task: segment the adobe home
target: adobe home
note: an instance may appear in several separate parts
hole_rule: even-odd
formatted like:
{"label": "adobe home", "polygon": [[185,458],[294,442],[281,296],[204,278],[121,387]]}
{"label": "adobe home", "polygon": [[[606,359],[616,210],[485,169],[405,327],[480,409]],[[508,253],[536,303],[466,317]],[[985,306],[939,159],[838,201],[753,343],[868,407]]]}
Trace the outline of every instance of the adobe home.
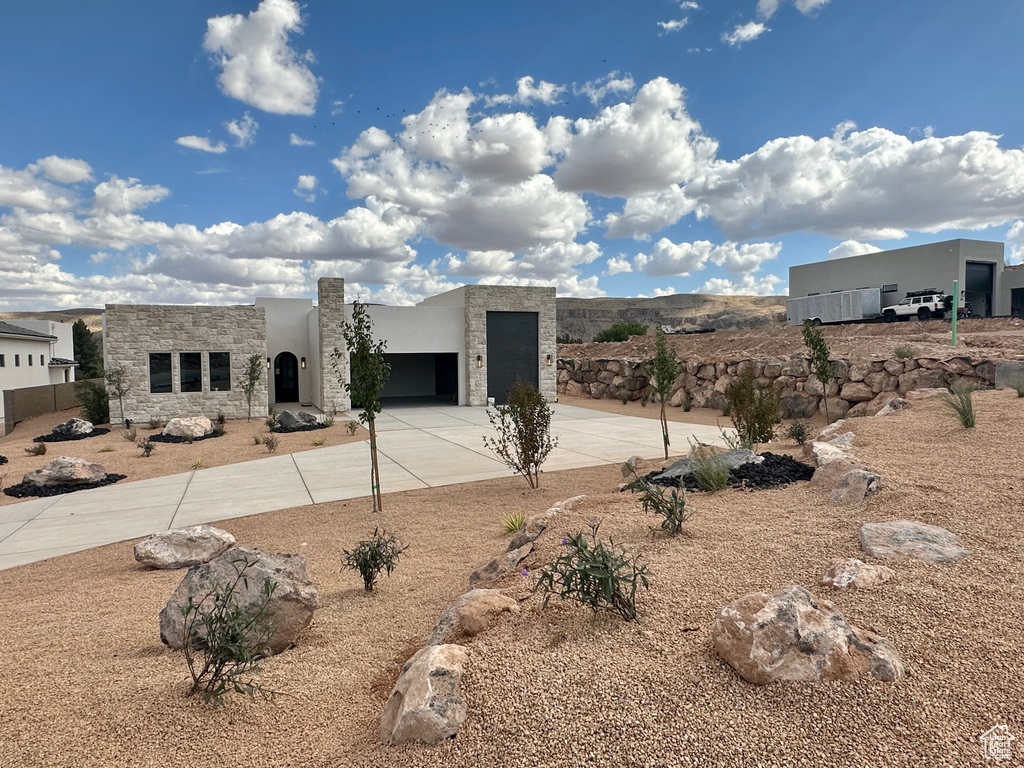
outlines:
{"label": "adobe home", "polygon": [[[341,320],[350,318],[351,307],[346,307],[343,278],[320,278],[316,303],[311,299],[257,298],[252,306],[107,305],[104,317],[104,354],[108,367],[124,366],[131,389],[124,399],[125,416],[135,421],[198,415],[246,418],[247,401],[239,386],[247,360],[257,354],[265,364],[265,374],[253,399],[253,414],[263,416],[269,406],[312,405],[327,413],[347,411],[351,405],[338,376],[348,377],[347,355],[340,356],[337,371],[331,360],[335,348],[345,350]],[[500,405],[517,377],[536,386],[551,401],[556,395],[556,317],[554,288],[468,285],[427,299],[412,307],[367,305],[375,339],[385,339],[392,374],[383,396],[385,402],[429,402],[475,406],[486,405],[490,396]]]}

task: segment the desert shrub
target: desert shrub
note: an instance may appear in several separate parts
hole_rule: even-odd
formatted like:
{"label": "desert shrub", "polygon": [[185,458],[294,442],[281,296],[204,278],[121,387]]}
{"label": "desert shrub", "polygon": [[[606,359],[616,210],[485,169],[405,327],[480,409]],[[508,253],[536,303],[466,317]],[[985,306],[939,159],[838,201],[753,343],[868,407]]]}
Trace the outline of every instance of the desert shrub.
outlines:
{"label": "desert shrub", "polygon": [[753,369],[748,368],[727,388],[726,395],[732,420],[744,446],[749,446],[761,442],[769,442],[773,439],[775,426],[780,420],[779,392],[771,388],[761,388],[756,385]]}
{"label": "desert shrub", "polygon": [[127,441],[132,443],[136,442],[137,438],[137,429],[134,427],[130,427],[132,428],[122,429],[120,433],[123,438]]}
{"label": "desert shrub", "polygon": [[811,369],[823,387],[823,404],[827,423],[833,422],[828,411],[828,388],[835,374],[835,364],[830,358],[830,350],[822,331],[809,320],[804,320],[802,330],[803,339],[810,352],[810,363]]}
{"label": "desert shrub", "polygon": [[964,428],[975,428],[975,414],[973,400],[974,387],[969,384],[959,381],[952,384],[949,391],[942,396],[943,405],[953,414]]}
{"label": "desert shrub", "polygon": [[609,328],[602,331],[595,336],[593,342],[616,342],[627,341],[629,337],[645,335],[648,326],[640,323],[619,323],[613,325]]}
{"label": "desert shrub", "polygon": [[602,608],[615,611],[626,621],[637,620],[636,595],[638,587],[649,589],[649,570],[638,558],[615,546],[610,537],[606,545],[598,536],[600,524],[596,517],[588,530],[565,536],[561,541],[566,551],[555,560],[542,568],[538,574],[534,590],[545,592],[542,607],[546,607],[553,594],[564,600],[571,600],[596,612]]}
{"label": "desert shrub", "polygon": [[137,447],[142,451],[141,456],[144,457],[150,457],[156,446],[155,442],[146,438],[139,438],[136,442]]}
{"label": "desert shrub", "polygon": [[705,491],[712,492],[722,490],[729,486],[730,470],[727,464],[721,457],[705,448],[699,447],[695,454],[691,469],[698,487]]}
{"label": "desert shrub", "polygon": [[262,444],[262,439],[260,435],[253,435],[253,443],[258,446]]}
{"label": "desert shrub", "polygon": [[684,412],[690,412],[692,409],[692,401],[689,393],[683,389],[684,395],[681,406]]}
{"label": "desert shrub", "polygon": [[109,423],[109,397],[105,386],[89,380],[75,382],[74,387],[76,398],[81,405],[83,418],[97,425]]}
{"label": "desert shrub", "polygon": [[384,571],[389,577],[397,566],[401,555],[408,547],[402,547],[395,535],[375,528],[370,539],[359,541],[354,550],[343,550],[342,568],[359,571],[366,592],[372,591],[380,574]]}
{"label": "desert shrub", "polygon": [[217,416],[215,420],[219,427],[223,429],[226,423],[226,415],[222,412],[218,412]]}
{"label": "desert shrub", "polygon": [[97,453],[98,452],[113,452],[116,450],[111,446],[105,446],[102,448],[98,449]]}
{"label": "desert shrub", "polygon": [[911,359],[917,356],[919,350],[909,345],[899,345],[894,348],[893,354],[896,359],[902,360]]}
{"label": "desert shrub", "polygon": [[623,405],[626,405],[629,401],[629,390],[623,390],[620,394],[620,400]]}
{"label": "desert shrub", "polygon": [[1015,391],[1016,391],[1018,398],[1024,398],[1024,383],[1019,383],[1012,386]]}
{"label": "desert shrub", "polygon": [[261,444],[267,449],[268,453],[274,453],[279,446],[279,438],[275,435],[269,434],[261,437]]}
{"label": "desert shrub", "polygon": [[190,468],[193,470],[199,470],[205,468],[205,464],[203,459],[201,457],[197,458],[191,463]]}
{"label": "desert shrub", "polygon": [[222,436],[226,433],[224,427],[217,425],[219,426],[214,426],[211,432],[210,437],[218,437]]}
{"label": "desert shrub", "polygon": [[584,342],[580,336],[580,338],[574,337],[568,334],[556,336],[556,344],[580,344]]}
{"label": "desert shrub", "polygon": [[502,517],[501,522],[501,526],[503,531],[510,534],[519,531],[526,524],[527,518],[525,512],[513,512]]}
{"label": "desert shrub", "polygon": [[686,492],[684,488],[672,487],[668,488],[648,482],[638,478],[635,489],[640,491],[642,508],[647,513],[652,514],[661,518],[660,530],[673,536],[681,532],[683,524],[696,513],[696,508],[686,504]]}
{"label": "desert shrub", "polygon": [[351,420],[346,423],[346,430],[349,435],[354,435],[358,429],[359,423],[353,420]]}
{"label": "desert shrub", "polygon": [[314,439],[311,444],[312,446],[317,447],[323,446],[325,442],[325,438],[321,437],[320,438]]}
{"label": "desert shrub", "polygon": [[279,426],[279,423],[277,418],[276,413],[272,412],[265,418],[265,423],[269,431],[272,432],[276,431]]}
{"label": "desert shrub", "polygon": [[45,455],[47,451],[46,444],[44,443],[40,443],[32,445],[31,447],[25,448],[26,453],[33,456],[38,456]]}
{"label": "desert shrub", "polygon": [[325,414],[322,419],[321,422],[324,426],[329,428],[333,426],[335,422],[335,417],[329,414]]}
{"label": "desert shrub", "polygon": [[549,454],[557,445],[557,439],[550,436],[550,427],[552,412],[542,394],[534,387],[517,379],[508,396],[508,404],[487,411],[488,419],[498,435],[494,438],[483,436],[484,444],[500,458],[509,468],[525,477],[531,488],[539,487],[539,469]]}
{"label": "desert shrub", "polygon": [[162,429],[166,425],[163,421],[157,418],[152,418],[148,421],[150,430],[155,430]]}
{"label": "desert shrub", "polygon": [[793,440],[800,445],[805,445],[809,435],[808,425],[803,420],[794,420],[788,427],[785,433],[786,437]]}
{"label": "desert shrub", "polygon": [[239,584],[247,584],[246,571],[255,563],[242,558],[233,563],[237,576],[227,584],[214,584],[212,590],[198,601],[192,596],[183,608],[185,644],[183,650],[192,683],[187,695],[200,694],[203,700],[215,706],[219,704],[223,695],[231,691],[252,696],[258,693],[270,696],[251,676],[260,672],[258,661],[267,653],[269,640],[272,634],[272,622],[267,609],[278,584],[266,578],[262,586],[262,599],[255,610],[240,604],[237,592]]}

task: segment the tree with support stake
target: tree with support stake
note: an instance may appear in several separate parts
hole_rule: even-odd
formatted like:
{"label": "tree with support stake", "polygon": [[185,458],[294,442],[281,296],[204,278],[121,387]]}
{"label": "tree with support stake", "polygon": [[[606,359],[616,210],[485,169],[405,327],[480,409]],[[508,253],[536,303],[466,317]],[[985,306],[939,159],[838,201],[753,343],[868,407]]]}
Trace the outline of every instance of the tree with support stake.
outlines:
{"label": "tree with support stake", "polygon": [[[376,415],[381,412],[380,394],[390,378],[391,366],[385,360],[386,340],[373,341],[372,322],[368,315],[364,304],[357,301],[352,305],[351,322],[342,321],[342,331],[347,350],[335,348],[331,355],[331,362],[340,383],[349,395],[354,404],[359,404],[363,409],[358,419],[368,426],[371,461],[371,486],[374,513],[382,509],[379,470],[375,426]],[[344,362],[346,354],[349,361],[349,377],[344,376]]]}
{"label": "tree with support stake", "polygon": [[646,373],[651,381],[652,388],[658,394],[660,403],[660,418],[664,442],[665,460],[669,458],[669,437],[666,412],[667,401],[671,395],[673,386],[683,367],[678,360],[674,349],[669,347],[664,333],[659,327],[656,334],[656,345],[654,358],[645,365]]}
{"label": "tree with support stake", "polygon": [[131,389],[131,385],[129,381],[128,370],[123,366],[119,365],[107,370],[104,374],[105,381],[109,390],[117,398],[119,406],[121,422],[123,426],[125,422],[123,403],[123,397],[129,393]]}
{"label": "tree with support stake", "polygon": [[251,421],[252,411],[252,402],[261,380],[264,368],[264,360],[262,355],[254,354],[247,358],[242,374],[239,385],[245,397],[248,409],[247,421]]}

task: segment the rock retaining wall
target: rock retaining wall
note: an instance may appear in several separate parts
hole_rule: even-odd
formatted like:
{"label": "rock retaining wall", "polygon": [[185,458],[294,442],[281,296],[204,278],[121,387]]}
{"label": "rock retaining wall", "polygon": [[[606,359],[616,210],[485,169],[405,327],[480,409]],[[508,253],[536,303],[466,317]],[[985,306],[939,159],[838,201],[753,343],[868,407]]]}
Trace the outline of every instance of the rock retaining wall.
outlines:
{"label": "rock retaining wall", "polygon": [[[834,418],[872,414],[890,400],[911,390],[947,386],[955,380],[962,380],[983,388],[995,386],[996,364],[990,360],[974,361],[963,356],[942,360],[931,358],[891,359],[857,362],[835,360],[836,375],[825,392],[820,381],[812,374],[809,358],[799,354],[789,358],[749,359],[734,361],[688,360],[684,373],[674,381],[670,401],[672,406],[682,406],[688,399],[693,407],[722,408],[726,402],[725,393],[736,377],[752,367],[757,386],[778,389],[783,418],[809,418],[819,412],[824,413],[824,399],[827,395],[829,415]],[[558,392],[570,395],[635,400],[641,399],[649,383],[641,361],[622,359],[562,359],[558,359]]]}

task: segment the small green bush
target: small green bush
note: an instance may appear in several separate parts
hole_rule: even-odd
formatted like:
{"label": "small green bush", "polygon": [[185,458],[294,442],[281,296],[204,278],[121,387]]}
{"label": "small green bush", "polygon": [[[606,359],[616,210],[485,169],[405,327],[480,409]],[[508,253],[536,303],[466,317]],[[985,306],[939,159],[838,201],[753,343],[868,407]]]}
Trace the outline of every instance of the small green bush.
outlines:
{"label": "small green bush", "polygon": [[503,516],[501,520],[501,527],[504,532],[510,534],[515,533],[525,526],[527,519],[525,512],[514,512]]}
{"label": "small green bush", "polygon": [[761,388],[756,385],[753,369],[749,368],[739,375],[727,389],[726,396],[732,420],[744,446],[751,446],[756,443],[770,442],[774,437],[775,426],[780,420],[780,392],[771,388]]}
{"label": "small green bush", "polygon": [[141,457],[150,457],[156,446],[154,442],[146,438],[139,438],[136,442],[137,447],[142,451]]}
{"label": "small green bush", "polygon": [[25,449],[26,453],[33,456],[38,456],[45,455],[47,451],[46,443],[38,443],[26,448]]}
{"label": "small green bush", "polygon": [[581,337],[579,338],[566,334],[556,336],[556,344],[580,344],[584,342]]}
{"label": "small green bush", "polygon": [[333,426],[335,422],[335,417],[329,414],[325,414],[322,419],[323,425],[328,428]]}
{"label": "small green bush", "polygon": [[672,536],[678,535],[682,531],[682,527],[696,512],[696,508],[686,504],[686,493],[685,489],[674,487],[668,488],[637,478],[637,488],[641,493],[641,502],[643,510],[648,514],[652,514],[661,518],[660,530]]}
{"label": "small green bush", "polygon": [[197,601],[193,596],[183,608],[185,642],[183,651],[192,682],[188,695],[200,694],[204,701],[216,707],[224,694],[232,691],[253,696],[258,693],[269,698],[272,694],[250,677],[260,672],[258,662],[267,652],[273,624],[266,609],[278,585],[267,578],[262,585],[262,599],[255,610],[240,604],[237,594],[238,586],[247,580],[246,571],[256,563],[240,558],[233,563],[237,577],[227,585],[215,584],[210,592]]}
{"label": "small green bush", "polygon": [[267,449],[268,453],[274,453],[279,446],[279,438],[275,435],[269,434],[262,437],[261,440],[262,445]]}
{"label": "small green bush", "polygon": [[636,594],[638,587],[649,589],[649,571],[646,565],[639,563],[639,559],[616,547],[611,539],[606,544],[598,538],[600,523],[595,517],[589,531],[583,531],[564,537],[561,543],[567,550],[555,560],[540,570],[533,590],[545,592],[542,607],[546,607],[553,594],[564,600],[571,600],[582,606],[588,606],[595,612],[602,608],[615,611],[626,621],[637,621]]}
{"label": "small green bush", "polygon": [[155,418],[151,418],[149,421],[149,429],[154,430],[162,429],[166,425],[162,420]]}
{"label": "small green bush", "polygon": [[1024,383],[1019,383],[1012,386],[1015,391],[1016,391],[1018,398],[1024,398]]}
{"label": "small green bush", "polygon": [[728,487],[730,476],[729,467],[721,457],[702,447],[696,450],[691,469],[698,486],[704,491],[713,492],[722,490]]}
{"label": "small green bush", "polygon": [[975,414],[973,400],[974,387],[958,380],[952,384],[949,391],[942,396],[943,405],[953,414],[964,428],[975,428]]}
{"label": "small green bush", "polygon": [[613,325],[609,328],[602,331],[595,336],[593,342],[619,342],[626,341],[632,336],[641,336],[646,334],[647,325],[639,323],[621,323]]}
{"label": "small green bush", "polygon": [[109,396],[104,386],[89,380],[75,382],[74,389],[76,398],[81,405],[83,418],[95,424],[108,424],[110,419],[109,410]]}
{"label": "small green bush", "polygon": [[120,433],[123,438],[127,441],[132,443],[136,442],[137,438],[137,429],[134,427],[130,427],[132,428],[122,429]]}
{"label": "small green bush", "polygon": [[800,445],[804,445],[809,437],[809,432],[808,425],[803,420],[795,420],[790,424],[785,433],[786,437],[793,440]]}
{"label": "small green bush", "polygon": [[325,442],[325,437],[320,437],[313,440],[311,444],[312,446],[317,447],[323,446]]}
{"label": "small green bush", "polygon": [[359,541],[354,549],[343,551],[342,568],[359,571],[366,592],[372,591],[381,572],[385,572],[389,576],[397,567],[401,554],[408,548],[401,546],[395,535],[375,528],[370,539]]}
{"label": "small green bush", "polygon": [[911,359],[916,357],[918,353],[917,349],[908,345],[899,345],[894,348],[893,354],[896,359],[903,360]]}
{"label": "small green bush", "polygon": [[346,430],[349,435],[354,435],[359,427],[358,421],[351,420],[346,423]]}
{"label": "small green bush", "polygon": [[557,439],[550,436],[550,422],[553,414],[544,397],[536,388],[517,378],[508,396],[508,404],[487,410],[488,420],[496,432],[496,437],[483,436],[484,445],[492,451],[513,471],[524,476],[531,488],[538,488],[540,467],[557,444]]}

